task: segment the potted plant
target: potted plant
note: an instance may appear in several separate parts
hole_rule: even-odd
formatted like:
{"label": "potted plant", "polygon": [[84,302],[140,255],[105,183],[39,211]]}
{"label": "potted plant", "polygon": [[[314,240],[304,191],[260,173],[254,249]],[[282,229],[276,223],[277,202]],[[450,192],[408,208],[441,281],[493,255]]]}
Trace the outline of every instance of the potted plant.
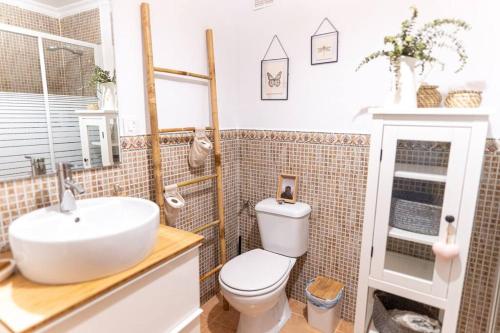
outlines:
{"label": "potted plant", "polygon": [[96,88],[99,109],[104,110],[117,110],[116,83],[116,75],[111,76],[109,71],[107,71],[98,66],[95,66],[93,74],[90,80],[90,84]]}
{"label": "potted plant", "polygon": [[420,73],[423,74],[426,66],[429,65],[439,64],[444,70],[444,63],[437,59],[435,55],[436,50],[442,48],[447,48],[457,53],[459,60],[459,66],[456,72],[461,71],[465,65],[468,59],[464,48],[461,42],[456,35],[461,31],[470,29],[470,26],[464,21],[457,19],[436,19],[424,25],[419,29],[415,28],[418,12],[417,8],[411,7],[412,16],[401,23],[401,32],[395,35],[385,36],[384,43],[388,48],[372,53],[364,58],[357,68],[356,71],[369,62],[380,57],[385,57],[389,59],[390,65],[390,69],[394,74],[394,78],[392,90],[391,103],[404,106],[417,107],[416,97],[416,93],[418,86],[416,82],[415,69],[420,67]]}

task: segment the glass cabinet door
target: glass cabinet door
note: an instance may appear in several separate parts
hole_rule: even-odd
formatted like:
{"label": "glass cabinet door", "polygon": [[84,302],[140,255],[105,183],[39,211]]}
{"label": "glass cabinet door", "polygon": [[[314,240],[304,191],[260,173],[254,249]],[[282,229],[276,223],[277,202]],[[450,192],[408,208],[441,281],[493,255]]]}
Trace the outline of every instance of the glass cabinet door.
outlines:
{"label": "glass cabinet door", "polygon": [[435,257],[432,251],[432,245],[438,241],[446,241],[448,223],[445,218],[453,217],[455,227],[459,222],[459,212],[470,130],[465,128],[399,126],[384,126],[378,189],[373,248],[370,275],[375,279],[438,297],[446,297],[452,261]]}

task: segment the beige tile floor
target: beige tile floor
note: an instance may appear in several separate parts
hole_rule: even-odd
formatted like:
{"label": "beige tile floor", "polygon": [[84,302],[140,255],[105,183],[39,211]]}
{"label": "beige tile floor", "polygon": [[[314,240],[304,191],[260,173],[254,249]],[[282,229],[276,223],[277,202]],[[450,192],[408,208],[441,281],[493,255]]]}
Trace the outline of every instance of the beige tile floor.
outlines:
{"label": "beige tile floor", "polygon": [[[236,332],[239,318],[239,313],[232,308],[228,311],[223,311],[220,295],[217,295],[212,298],[202,306],[203,312],[201,319],[201,333],[232,333]],[[292,315],[281,332],[284,333],[320,333],[308,325],[306,317],[306,305],[298,301],[290,299],[290,304]],[[353,324],[343,320],[339,325],[335,333],[353,333]]]}

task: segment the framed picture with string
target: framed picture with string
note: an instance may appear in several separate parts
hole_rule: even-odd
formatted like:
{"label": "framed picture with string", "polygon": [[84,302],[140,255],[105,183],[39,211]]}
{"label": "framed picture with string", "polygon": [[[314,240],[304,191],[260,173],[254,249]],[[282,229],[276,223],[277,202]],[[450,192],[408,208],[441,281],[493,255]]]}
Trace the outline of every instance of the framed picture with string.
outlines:
{"label": "framed picture with string", "polygon": [[[261,61],[261,100],[288,100],[288,88],[289,66],[289,59],[278,37],[275,35],[272,40],[264,57]],[[284,57],[268,58],[269,51],[275,42],[279,44]]]}
{"label": "framed picture with string", "polygon": [[331,22],[328,18],[324,18],[323,20],[315,32],[311,37],[311,65],[317,65],[321,64],[334,63],[338,62],[338,51],[339,33],[335,26]]}

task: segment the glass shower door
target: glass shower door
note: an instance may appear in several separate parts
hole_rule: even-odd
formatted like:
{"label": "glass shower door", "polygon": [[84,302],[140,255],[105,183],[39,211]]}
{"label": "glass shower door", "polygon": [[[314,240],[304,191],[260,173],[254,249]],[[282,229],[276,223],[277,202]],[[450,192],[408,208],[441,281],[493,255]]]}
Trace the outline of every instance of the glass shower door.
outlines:
{"label": "glass shower door", "polygon": [[39,52],[38,38],[9,31],[0,30],[0,179],[8,179],[43,174],[51,171],[52,160],[50,136],[48,130],[48,119],[44,99]]}

